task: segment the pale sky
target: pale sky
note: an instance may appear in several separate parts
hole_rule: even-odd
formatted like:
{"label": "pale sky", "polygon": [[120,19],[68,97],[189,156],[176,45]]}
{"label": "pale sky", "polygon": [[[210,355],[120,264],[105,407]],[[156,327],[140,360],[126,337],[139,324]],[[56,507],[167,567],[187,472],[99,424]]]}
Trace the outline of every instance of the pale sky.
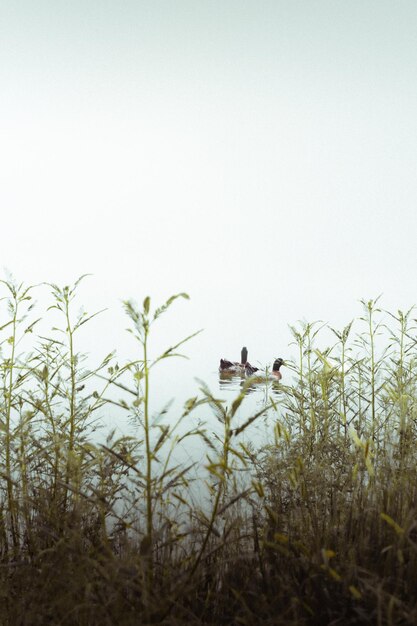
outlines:
{"label": "pale sky", "polygon": [[275,353],[288,342],[287,325],[301,318],[322,319],[340,327],[360,312],[357,301],[384,293],[383,304],[393,310],[417,303],[417,5],[416,1],[321,0],[123,0],[3,0],[0,5],[0,150],[1,264],[25,282],[54,281],[64,285],[87,271],[93,274],[81,291],[88,308],[111,307],[97,328],[118,341],[125,324],[118,314],[120,298],[152,296],[158,301],[176,292],[187,291],[192,299],[171,313],[175,334],[206,328],[197,350],[236,359],[244,342],[261,361],[281,355]]}

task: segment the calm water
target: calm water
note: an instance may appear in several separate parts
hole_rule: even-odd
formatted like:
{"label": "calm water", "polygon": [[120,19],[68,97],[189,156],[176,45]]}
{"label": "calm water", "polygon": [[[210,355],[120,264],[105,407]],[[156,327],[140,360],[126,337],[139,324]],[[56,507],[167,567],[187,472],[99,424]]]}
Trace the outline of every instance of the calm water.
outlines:
{"label": "calm water", "polygon": [[[242,390],[242,386],[246,380],[244,376],[226,374],[218,372],[218,363],[201,363],[194,354],[189,360],[170,359],[160,364],[159,371],[155,370],[151,380],[150,402],[153,419],[159,420],[158,415],[166,409],[160,423],[175,423],[181,414],[186,400],[195,396],[202,397],[201,386],[203,381],[214,397],[223,401],[225,406],[230,406]],[[257,383],[247,389],[245,397],[234,418],[233,427],[237,428],[253,415],[263,410],[269,402],[269,394],[279,404],[279,383]],[[202,405],[186,417],[177,431],[182,434],[200,426],[204,429],[211,440],[216,434],[221,435],[222,425],[215,416],[213,410],[207,405]],[[260,417],[239,436],[239,441],[261,447],[271,438],[276,413],[271,409]],[[176,461],[183,463],[196,463],[196,472],[201,476],[202,466],[209,451],[206,444],[196,436],[184,440],[179,446],[175,456]],[[111,405],[103,417],[104,431],[115,427],[119,436],[123,434],[137,434],[141,439],[141,430],[128,420],[126,414]]]}

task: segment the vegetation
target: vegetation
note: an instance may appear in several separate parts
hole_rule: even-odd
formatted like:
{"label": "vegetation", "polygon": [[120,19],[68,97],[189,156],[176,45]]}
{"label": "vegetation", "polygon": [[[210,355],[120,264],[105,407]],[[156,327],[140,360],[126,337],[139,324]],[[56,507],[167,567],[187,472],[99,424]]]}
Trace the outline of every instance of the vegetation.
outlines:
{"label": "vegetation", "polygon": [[[336,343],[326,350],[316,348],[324,329],[317,324],[302,324],[292,329],[297,355],[291,385],[270,389],[265,380],[265,404],[256,415],[241,416],[250,379],[230,405],[216,398],[202,382],[200,396],[186,400],[182,414],[174,417],[164,410],[154,417],[148,407],[154,369],[161,360],[176,356],[178,350],[192,335],[151,361],[148,355],[148,338],[158,320],[182,293],[152,311],[149,297],[140,309],[130,301],[124,304],[138,349],[137,359],[120,366],[110,353],[96,368],[88,368],[86,358],[77,351],[78,330],[95,315],[73,314],[77,285],[62,288],[51,284],[51,330],[38,335],[32,297],[34,290],[9,280],[2,283],[5,292],[0,361],[1,398],[0,403],[0,624],[11,625],[43,625],[229,624],[417,624],[417,451],[416,447],[417,401],[417,338],[413,310],[392,314],[381,311],[376,300],[363,303],[363,316],[340,331],[332,330]],[[138,436],[117,438],[111,432],[103,446],[93,434],[102,407],[126,411],[137,427]],[[176,463],[175,449],[185,439],[205,444],[204,476],[197,485],[192,479],[191,467]],[[259,450],[241,439],[265,413],[272,420],[271,439]],[[220,429],[214,436],[204,424],[214,417]],[[184,420],[197,426],[184,431]]]}

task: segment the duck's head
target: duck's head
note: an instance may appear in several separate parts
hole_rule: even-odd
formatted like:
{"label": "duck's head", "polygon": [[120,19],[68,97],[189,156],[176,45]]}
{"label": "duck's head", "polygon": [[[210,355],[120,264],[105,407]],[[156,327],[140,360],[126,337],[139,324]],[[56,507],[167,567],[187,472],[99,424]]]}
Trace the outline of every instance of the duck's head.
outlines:
{"label": "duck's head", "polygon": [[276,358],[273,364],[273,372],[277,372],[281,369],[280,368],[284,363],[283,359],[281,358]]}
{"label": "duck's head", "polygon": [[246,347],[243,347],[241,351],[241,364],[245,365],[247,363],[248,351]]}

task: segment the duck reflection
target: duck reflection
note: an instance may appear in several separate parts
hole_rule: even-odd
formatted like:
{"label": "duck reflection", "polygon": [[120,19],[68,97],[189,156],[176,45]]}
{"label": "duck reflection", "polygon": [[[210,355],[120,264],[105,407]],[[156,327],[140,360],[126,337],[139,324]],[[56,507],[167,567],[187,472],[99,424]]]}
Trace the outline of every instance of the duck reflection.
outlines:
{"label": "duck reflection", "polygon": [[283,358],[276,358],[270,371],[269,367],[264,370],[255,367],[246,362],[244,366],[238,363],[239,367],[230,368],[224,369],[219,367],[219,385],[220,389],[231,391],[240,391],[248,394],[261,391],[272,391],[273,395],[278,395],[280,387],[279,383],[282,378],[282,374],[279,370],[284,363]]}
{"label": "duck reflection", "polygon": [[239,371],[239,372],[227,370],[219,370],[219,385],[220,389],[225,389],[230,391],[235,390],[239,390],[242,383],[244,383],[246,377],[244,371]]}

